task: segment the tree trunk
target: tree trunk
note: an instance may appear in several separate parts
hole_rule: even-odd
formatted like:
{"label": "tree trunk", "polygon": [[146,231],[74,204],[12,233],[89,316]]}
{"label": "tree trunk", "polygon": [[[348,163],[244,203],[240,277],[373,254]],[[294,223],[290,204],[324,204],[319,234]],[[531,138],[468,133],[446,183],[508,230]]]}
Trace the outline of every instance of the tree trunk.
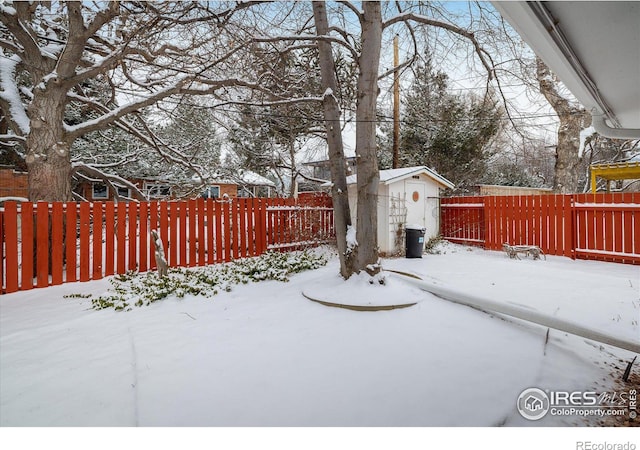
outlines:
{"label": "tree trunk", "polygon": [[[351,224],[351,218],[346,179],[346,169],[340,123],[340,109],[334,94],[337,90],[337,85],[334,62],[330,43],[323,41],[318,41],[319,58],[324,96],[323,104],[332,182],[331,194],[333,202],[335,230],[340,263],[340,272],[343,278],[347,279],[354,273],[355,255],[358,247],[350,250],[347,246],[347,231]],[[325,3],[321,1],[313,1],[313,11],[317,35],[329,35],[329,29]]]}
{"label": "tree trunk", "polygon": [[49,89],[55,92],[44,92],[37,94],[28,110],[31,121],[31,130],[26,141],[26,163],[28,168],[29,200],[34,201],[69,201],[73,199],[71,189],[71,163],[70,150],[71,144],[65,140],[63,125],[65,91],[59,87],[59,92]]}
{"label": "tree trunk", "polygon": [[579,138],[581,130],[584,128],[584,123],[591,117],[584,110],[580,111],[577,109],[575,114],[570,114],[565,116],[561,116],[556,149],[556,157],[554,175],[553,191],[563,194],[581,192],[579,185],[579,167],[581,160],[579,153]]}
{"label": "tree trunk", "polygon": [[358,196],[357,213],[357,230],[356,237],[359,243],[356,270],[366,270],[371,274],[377,272],[378,252],[377,229],[377,218],[379,175],[376,146],[376,111],[378,91],[377,81],[381,47],[382,25],[381,7],[380,2],[363,2],[363,9],[361,43],[362,47],[359,63],[358,92],[356,115],[357,126],[356,131],[357,181]]}
{"label": "tree trunk", "polygon": [[548,67],[540,58],[536,58],[537,77],[541,91],[558,116],[560,121],[557,140],[553,190],[558,193],[574,193],[579,191],[579,165],[581,161],[579,154],[580,133],[582,129],[590,126],[591,117],[586,110],[571,102],[560,95],[557,83]]}

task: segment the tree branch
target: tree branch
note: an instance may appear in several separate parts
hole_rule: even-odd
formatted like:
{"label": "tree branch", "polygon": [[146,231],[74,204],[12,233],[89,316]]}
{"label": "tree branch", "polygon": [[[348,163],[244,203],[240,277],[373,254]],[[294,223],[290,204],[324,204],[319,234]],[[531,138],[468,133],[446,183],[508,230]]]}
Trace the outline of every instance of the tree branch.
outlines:
{"label": "tree branch", "polygon": [[474,34],[462,28],[452,24],[428,18],[428,17],[410,12],[404,12],[383,23],[383,30],[394,24],[401,22],[412,21],[431,26],[437,27],[466,38],[472,43],[479,58],[489,75],[489,79],[492,79],[494,75],[493,65],[490,54],[481,47]]}

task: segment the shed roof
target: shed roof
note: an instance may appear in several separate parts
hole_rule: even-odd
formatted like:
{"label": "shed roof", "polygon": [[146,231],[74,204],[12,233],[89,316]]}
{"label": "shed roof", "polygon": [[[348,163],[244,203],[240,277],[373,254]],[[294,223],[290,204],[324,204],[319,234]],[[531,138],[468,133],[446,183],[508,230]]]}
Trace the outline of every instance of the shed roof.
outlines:
{"label": "shed roof", "polygon": [[[454,188],[454,184],[433,170],[428,168],[425,166],[415,166],[415,167],[381,170],[379,173],[380,179],[380,183],[387,185],[416,175],[423,174],[430,178],[443,188]],[[357,175],[352,175],[347,178],[347,184],[355,184],[357,181]]]}

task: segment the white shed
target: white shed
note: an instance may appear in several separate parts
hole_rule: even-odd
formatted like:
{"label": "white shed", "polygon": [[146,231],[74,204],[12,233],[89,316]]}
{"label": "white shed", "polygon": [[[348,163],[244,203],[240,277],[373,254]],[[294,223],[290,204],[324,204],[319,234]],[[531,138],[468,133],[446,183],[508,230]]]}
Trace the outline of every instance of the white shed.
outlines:
{"label": "white shed", "polygon": [[[424,166],[397,169],[381,170],[378,194],[378,239],[379,251],[384,254],[395,254],[404,248],[404,229],[406,225],[418,225],[426,229],[425,240],[437,236],[439,232],[440,205],[439,201],[441,189],[455,187],[451,182],[434,171]],[[355,223],[357,198],[356,175],[347,177],[348,191],[353,223]]]}

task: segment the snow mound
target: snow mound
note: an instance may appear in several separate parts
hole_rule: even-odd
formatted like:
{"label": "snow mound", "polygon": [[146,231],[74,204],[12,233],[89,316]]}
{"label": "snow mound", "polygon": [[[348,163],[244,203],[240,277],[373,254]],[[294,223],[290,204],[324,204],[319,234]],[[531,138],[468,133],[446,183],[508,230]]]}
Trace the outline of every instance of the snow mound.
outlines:
{"label": "snow mound", "polygon": [[410,286],[398,279],[379,274],[373,277],[364,272],[353,275],[346,281],[338,275],[333,280],[321,279],[313,282],[303,288],[305,295],[319,301],[349,306],[388,306],[418,303],[429,296],[415,287]]}

